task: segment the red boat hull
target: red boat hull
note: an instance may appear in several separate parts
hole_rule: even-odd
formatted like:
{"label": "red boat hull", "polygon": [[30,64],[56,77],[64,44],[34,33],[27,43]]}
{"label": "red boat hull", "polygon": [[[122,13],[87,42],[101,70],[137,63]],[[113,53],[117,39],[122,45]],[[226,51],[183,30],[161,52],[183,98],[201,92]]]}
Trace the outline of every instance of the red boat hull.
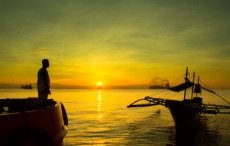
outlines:
{"label": "red boat hull", "polygon": [[[61,146],[63,142],[63,139],[67,133],[67,126],[66,122],[67,118],[65,111],[64,106],[62,106],[60,102],[57,102],[52,100],[48,100],[45,102],[41,102],[36,98],[30,98],[26,99],[4,99],[0,100],[0,106],[1,110],[0,115],[0,146],[8,145],[12,145],[22,143],[34,143],[42,145],[48,145]],[[5,112],[4,109],[8,109]]]}

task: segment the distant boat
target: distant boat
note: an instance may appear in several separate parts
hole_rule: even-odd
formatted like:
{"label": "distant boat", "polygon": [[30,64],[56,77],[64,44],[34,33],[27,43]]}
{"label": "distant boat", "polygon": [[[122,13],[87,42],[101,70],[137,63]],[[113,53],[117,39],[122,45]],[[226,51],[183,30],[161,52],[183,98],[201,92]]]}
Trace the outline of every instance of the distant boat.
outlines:
{"label": "distant boat", "polygon": [[5,99],[0,99],[0,146],[9,146],[26,145],[30,146],[34,145],[39,146],[61,146],[63,142],[63,139],[67,133],[68,118],[64,107],[62,103],[49,99],[45,101],[41,101],[37,98],[15,99]]}
{"label": "distant boat", "polygon": [[33,89],[32,84],[24,84],[26,85],[21,85],[21,89]]}
{"label": "distant boat", "polygon": [[[175,100],[159,98],[155,98],[147,96],[147,97],[140,99],[139,99],[127,106],[128,107],[142,107],[158,105],[162,105],[166,107],[170,110],[172,116],[175,123],[176,130],[183,129],[193,129],[198,127],[201,125],[200,121],[199,117],[200,119],[201,114],[230,114],[229,112],[224,112],[221,110],[229,110],[230,108],[230,103],[222,97],[218,95],[215,91],[208,89],[204,87],[200,84],[199,77],[197,83],[194,82],[195,76],[195,72],[193,75],[193,81],[190,81],[188,77],[188,68],[186,68],[185,82],[177,86],[169,88],[168,89],[172,91],[177,92],[184,91],[184,99],[182,100]],[[200,94],[202,89],[216,95],[225,101],[228,105],[203,104],[203,100]],[[187,89],[191,87],[191,97],[187,97]],[[143,104],[143,100],[147,101],[148,102]]]}
{"label": "distant boat", "polygon": [[167,80],[162,80],[160,84],[159,82],[158,84],[154,82],[154,78],[151,82],[150,87],[149,85],[149,89],[169,89],[170,88],[169,81]]}

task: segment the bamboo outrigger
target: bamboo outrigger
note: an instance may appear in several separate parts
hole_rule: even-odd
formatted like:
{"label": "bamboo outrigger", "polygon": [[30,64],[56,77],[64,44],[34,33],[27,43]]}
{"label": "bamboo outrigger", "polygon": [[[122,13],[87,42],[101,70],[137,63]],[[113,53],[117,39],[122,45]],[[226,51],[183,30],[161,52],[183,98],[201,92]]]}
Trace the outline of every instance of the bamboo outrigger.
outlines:
{"label": "bamboo outrigger", "polygon": [[[168,99],[159,98],[155,98],[148,96],[144,97],[143,99],[139,99],[127,106],[128,108],[137,107],[145,107],[159,105],[166,106],[166,101],[167,103]],[[201,107],[200,113],[209,114],[230,114],[230,112],[223,111],[221,110],[226,110],[230,109],[230,106],[223,105],[211,104],[202,104],[202,109]],[[149,102],[145,104],[135,104],[141,101],[145,101]]]}

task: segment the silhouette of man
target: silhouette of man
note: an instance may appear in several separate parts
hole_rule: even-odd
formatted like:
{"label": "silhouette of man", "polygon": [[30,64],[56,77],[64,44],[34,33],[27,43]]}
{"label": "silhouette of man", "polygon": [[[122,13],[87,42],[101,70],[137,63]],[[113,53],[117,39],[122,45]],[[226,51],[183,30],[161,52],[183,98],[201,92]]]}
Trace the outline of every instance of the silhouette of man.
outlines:
{"label": "silhouette of man", "polygon": [[48,98],[48,94],[51,94],[50,89],[50,80],[49,75],[47,69],[49,67],[49,63],[48,59],[43,59],[42,62],[42,68],[38,71],[37,78],[37,83],[38,95],[38,99],[42,101],[46,100]]}

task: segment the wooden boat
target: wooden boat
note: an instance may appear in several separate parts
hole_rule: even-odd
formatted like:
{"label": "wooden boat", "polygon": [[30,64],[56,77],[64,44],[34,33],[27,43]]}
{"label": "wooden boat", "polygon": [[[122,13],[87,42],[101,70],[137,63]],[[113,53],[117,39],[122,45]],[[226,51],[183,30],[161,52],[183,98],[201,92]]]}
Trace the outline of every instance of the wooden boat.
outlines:
{"label": "wooden boat", "polygon": [[[158,105],[162,105],[168,108],[169,108],[171,114],[175,123],[175,127],[177,131],[186,129],[189,130],[193,130],[200,127],[199,126],[203,124],[201,124],[199,119],[200,119],[201,114],[229,114],[229,112],[223,112],[220,110],[226,109],[230,109],[229,102],[212,90],[206,88],[202,86],[199,82],[199,77],[197,83],[194,82],[195,78],[195,72],[193,75],[193,81],[191,82],[188,77],[188,68],[186,68],[185,82],[177,86],[168,89],[175,92],[185,91],[184,92],[184,99],[182,100],[173,100],[169,99],[157,98],[150,97],[148,96],[142,99],[139,99],[136,101],[127,106],[128,107],[141,107]],[[203,89],[207,91],[217,95],[227,103],[229,105],[222,105],[208,104],[204,104],[200,95],[201,91],[201,89]],[[191,96],[189,99],[186,95],[188,87],[189,88],[193,88],[190,90],[192,91]],[[147,103],[142,104],[138,104],[144,100],[148,102]]]}
{"label": "wooden boat", "polygon": [[67,133],[68,118],[64,107],[62,103],[49,99],[45,101],[39,101],[38,98],[28,98],[26,99],[0,99],[0,145],[3,146],[61,146],[63,143],[63,139]]}

